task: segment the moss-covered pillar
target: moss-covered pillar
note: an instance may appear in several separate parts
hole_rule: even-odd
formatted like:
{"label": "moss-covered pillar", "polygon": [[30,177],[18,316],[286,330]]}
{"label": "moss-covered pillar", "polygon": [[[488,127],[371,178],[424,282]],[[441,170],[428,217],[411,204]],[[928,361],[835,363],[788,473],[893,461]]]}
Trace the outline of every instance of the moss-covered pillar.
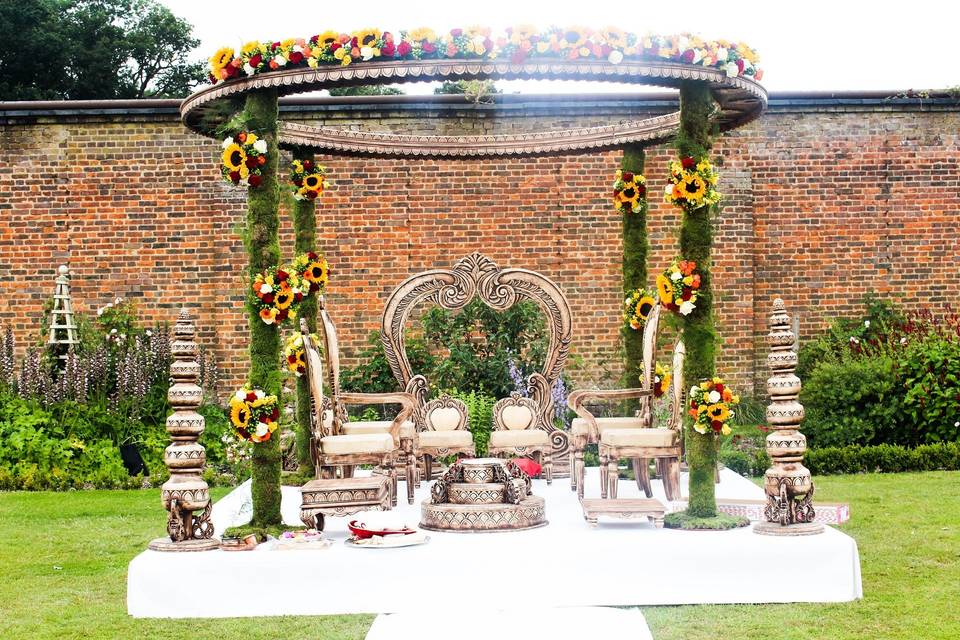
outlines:
{"label": "moss-covered pillar", "polygon": [[[278,100],[276,90],[268,89],[247,93],[245,111],[248,129],[268,142],[267,161],[262,170],[262,184],[249,189],[245,240],[249,258],[249,273],[251,278],[268,268],[277,266],[280,260],[279,237],[278,143],[277,138]],[[259,526],[281,524],[281,492],[280,487],[281,465],[280,440],[279,435],[252,447],[252,476],[253,524]],[[261,319],[251,300],[247,307],[251,333],[250,346],[250,369],[249,380],[252,387],[261,389],[268,395],[281,396],[280,349],[279,331],[275,324],[267,325]]]}
{"label": "moss-covered pillar", "polygon": [[[686,352],[683,371],[686,388],[703,379],[713,377],[715,372],[715,333],[712,307],[713,297],[711,277],[711,250],[713,234],[711,216],[713,207],[709,205],[683,213],[680,234],[680,251],[683,259],[695,262],[701,278],[695,309],[688,315],[680,317]],[[692,420],[687,418],[685,436],[686,452],[689,469],[689,499],[687,515],[698,518],[711,518],[717,515],[714,479],[717,455],[715,434],[698,434],[692,427]],[[676,143],[680,157],[691,157],[698,160],[707,158],[712,145],[712,125],[710,115],[713,108],[713,100],[708,86],[705,82],[687,81],[682,84],[680,90],[681,121]]]}
{"label": "moss-covered pillar", "polygon": [[[312,472],[313,466],[310,450],[311,428],[311,400],[308,379],[304,376],[297,378],[297,399],[296,403],[297,413],[297,458],[300,471],[308,470]],[[294,200],[293,223],[295,238],[295,253],[299,255],[316,250],[316,231],[315,200],[310,199]],[[310,332],[316,332],[317,312],[317,297],[313,295],[304,298],[300,304],[299,317],[306,319]],[[301,161],[308,160],[314,162],[314,153],[309,149],[298,147],[293,151],[293,158]]]}
{"label": "moss-covered pillar", "polygon": [[[647,223],[647,210],[644,206],[639,212],[622,212],[622,237],[623,245],[622,272],[624,297],[635,289],[647,287],[647,258],[648,254]],[[642,359],[642,331],[637,331],[624,324],[622,331],[624,346],[624,375],[622,383],[625,388],[637,387],[641,371]],[[624,173],[628,172],[638,175],[644,172],[645,154],[644,149],[639,145],[630,145],[624,148],[621,169]]]}

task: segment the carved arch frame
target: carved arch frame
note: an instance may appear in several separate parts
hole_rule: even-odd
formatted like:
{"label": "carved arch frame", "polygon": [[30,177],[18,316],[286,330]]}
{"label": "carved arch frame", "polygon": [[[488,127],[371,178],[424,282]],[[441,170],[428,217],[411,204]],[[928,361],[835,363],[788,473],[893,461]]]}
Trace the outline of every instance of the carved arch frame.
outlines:
{"label": "carved arch frame", "polygon": [[407,278],[391,294],[382,315],[381,337],[386,357],[394,375],[404,389],[415,396],[418,404],[413,417],[419,431],[423,429],[428,392],[426,377],[413,371],[406,352],[404,328],[413,310],[424,303],[432,303],[448,310],[461,309],[477,296],[492,309],[505,311],[521,300],[533,300],[547,316],[549,340],[543,368],[529,376],[527,382],[531,398],[536,405],[535,427],[549,432],[554,455],[566,454],[569,436],[552,423],[553,410],[552,387],[561,374],[569,353],[572,335],[572,316],[569,304],[561,289],[551,280],[539,273],[525,269],[509,268],[503,269],[483,254],[476,252],[461,259],[450,269],[433,269]]}

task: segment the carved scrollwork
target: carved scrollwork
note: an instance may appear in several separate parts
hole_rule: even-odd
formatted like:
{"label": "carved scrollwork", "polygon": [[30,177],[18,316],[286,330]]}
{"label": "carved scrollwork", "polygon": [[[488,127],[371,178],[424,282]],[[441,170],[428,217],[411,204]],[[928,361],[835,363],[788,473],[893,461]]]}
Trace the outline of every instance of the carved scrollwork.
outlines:
{"label": "carved scrollwork", "polygon": [[169,511],[167,525],[167,532],[172,542],[181,542],[187,539],[188,535],[188,530],[184,527],[183,518],[183,513],[180,508],[178,500],[172,499],[169,503]]}
{"label": "carved scrollwork", "polygon": [[200,514],[193,516],[192,537],[195,539],[207,539],[212,538],[214,531],[214,525],[211,518],[212,512],[212,505],[209,501],[206,506]]}
{"label": "carved scrollwork", "polygon": [[460,465],[454,464],[435,482],[431,488],[431,496],[433,504],[440,504],[449,502],[448,495],[449,486],[453,483],[458,483],[463,481],[463,470]]}

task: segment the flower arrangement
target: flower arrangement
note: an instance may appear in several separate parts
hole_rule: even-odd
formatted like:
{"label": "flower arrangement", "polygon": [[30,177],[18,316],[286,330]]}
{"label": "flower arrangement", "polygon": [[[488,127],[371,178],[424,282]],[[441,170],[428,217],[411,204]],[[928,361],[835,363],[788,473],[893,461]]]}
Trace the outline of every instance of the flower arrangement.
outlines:
{"label": "flower arrangement", "polygon": [[280,414],[278,404],[277,397],[273,395],[266,395],[261,389],[254,389],[244,386],[233,394],[230,399],[230,419],[238,438],[256,443],[264,442],[270,439],[271,435],[278,427]]}
{"label": "flower arrangement", "polygon": [[690,406],[689,413],[694,420],[693,427],[698,433],[705,434],[710,433],[728,435],[731,431],[728,423],[735,415],[732,407],[739,403],[739,397],[723,384],[723,380],[717,376],[690,388]]}
{"label": "flower arrangement", "polygon": [[669,181],[665,188],[665,202],[679,207],[688,212],[707,205],[711,205],[720,202],[722,195],[715,189],[719,176],[706,158],[699,160],[689,156],[685,156],[678,161],[671,161]]}
{"label": "flower arrangement", "polygon": [[656,304],[656,300],[653,293],[644,288],[638,288],[629,293],[624,301],[624,309],[623,316],[626,323],[631,329],[639,331],[645,324],[650,313]]}
{"label": "flower arrangement", "polygon": [[290,270],[306,283],[307,290],[307,294],[312,294],[320,292],[324,289],[329,279],[329,266],[326,260],[313,251],[297,255],[290,263]]}
{"label": "flower arrangement", "polygon": [[[298,378],[306,372],[305,353],[303,338],[303,334],[298,331],[293,333],[286,339],[283,353],[284,361],[289,371],[293,372]],[[313,341],[318,342],[318,337],[314,333],[309,336]]]}
{"label": "flower arrangement", "polygon": [[255,307],[262,321],[267,325],[278,324],[288,319],[296,319],[296,307],[309,292],[309,288],[297,273],[292,273],[281,267],[273,267],[263,272],[259,273],[253,278],[252,287]]}
{"label": "flower arrangement", "polygon": [[701,276],[696,271],[696,262],[683,260],[676,258],[664,272],[657,276],[656,283],[658,295],[661,305],[670,310],[685,316],[690,314],[695,309],[701,282]]}
{"label": "flower arrangement", "polygon": [[646,211],[646,192],[645,179],[643,175],[617,170],[614,185],[613,199],[615,208],[623,214],[631,213],[640,213]]}
{"label": "flower arrangement", "polygon": [[221,170],[224,179],[236,185],[258,187],[262,182],[262,171],[267,159],[266,155],[268,150],[267,142],[252,132],[241,131],[233,136],[229,136],[222,141]]}
{"label": "flower arrangement", "polygon": [[663,397],[669,389],[672,378],[672,375],[668,368],[656,362],[653,383],[653,394],[655,398]]}
{"label": "flower arrangement", "polygon": [[327,185],[325,180],[326,168],[308,159],[302,161],[294,159],[291,164],[290,179],[294,198],[298,200],[313,200],[320,196]]}
{"label": "flower arrangement", "polygon": [[661,36],[628,33],[616,27],[593,30],[582,27],[552,28],[542,31],[528,25],[507,28],[502,34],[493,34],[490,29],[481,27],[457,28],[438,34],[427,28],[400,31],[398,36],[391,32],[372,28],[350,33],[328,31],[306,38],[294,38],[271,42],[250,41],[237,51],[227,46],[220,49],[209,59],[209,80],[214,84],[240,77],[297,67],[314,68],[323,65],[347,65],[379,60],[458,58],[463,59],[507,59],[516,64],[535,58],[605,60],[616,65],[627,60],[663,60],[718,69],[730,77],[749,77],[759,81],[762,77],[756,53],[747,45],[723,40],[707,40],[688,34]]}

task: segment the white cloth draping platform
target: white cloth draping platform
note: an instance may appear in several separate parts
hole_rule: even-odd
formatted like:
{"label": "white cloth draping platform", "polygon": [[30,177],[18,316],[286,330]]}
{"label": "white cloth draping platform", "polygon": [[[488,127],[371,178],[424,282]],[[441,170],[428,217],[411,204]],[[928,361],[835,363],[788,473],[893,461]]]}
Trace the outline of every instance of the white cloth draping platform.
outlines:
{"label": "white cloth draping platform", "polygon": [[[863,597],[858,552],[855,540],[829,525],[823,535],[790,537],[756,535],[748,528],[719,532],[690,532],[655,528],[648,521],[601,521],[597,527],[588,526],[568,479],[556,479],[551,487],[541,480],[534,481],[534,493],[545,498],[549,525],[528,531],[468,534],[431,532],[428,545],[396,549],[352,548],[345,545],[347,518],[328,518],[324,535],[335,541],[327,550],[270,551],[266,544],[251,552],[164,553],[146,550],[131,561],[128,572],[128,612],[135,617],[217,617],[367,613],[467,612],[473,621],[485,597],[489,610],[570,607],[740,603],[843,602]],[[249,483],[245,483],[216,503],[212,514],[217,532],[249,519]],[[718,498],[762,498],[761,488],[725,468],[716,489]],[[412,524],[419,521],[420,500],[429,499],[429,484],[424,482],[412,507],[400,496],[401,504],[392,513]],[[283,487],[283,521],[299,525],[299,490]],[[586,496],[599,496],[598,469],[587,468]],[[621,481],[618,493],[622,499],[641,495],[634,482]],[[655,496],[667,505],[660,481],[653,481]],[[686,475],[680,479],[686,495]]]}

